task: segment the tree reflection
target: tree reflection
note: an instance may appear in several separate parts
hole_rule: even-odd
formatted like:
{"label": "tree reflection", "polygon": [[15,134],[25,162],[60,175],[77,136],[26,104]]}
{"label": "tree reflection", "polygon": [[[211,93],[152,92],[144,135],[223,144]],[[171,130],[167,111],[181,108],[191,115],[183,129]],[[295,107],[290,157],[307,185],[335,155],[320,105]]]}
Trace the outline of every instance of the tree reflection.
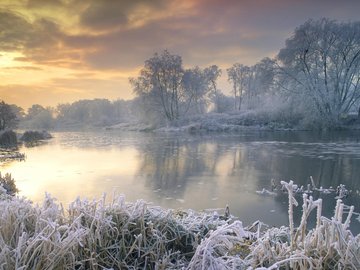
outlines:
{"label": "tree reflection", "polygon": [[[206,189],[202,195],[210,199],[213,194],[225,193],[221,195],[235,208],[241,208],[239,198],[244,195],[256,197],[255,191],[264,188],[270,189],[272,177],[276,182],[294,180],[296,184],[307,186],[312,175],[317,186],[326,188],[331,186],[336,187],[341,183],[346,185],[347,189],[359,190],[360,160],[351,154],[351,149],[347,149],[348,154],[339,154],[337,148],[338,144],[326,143],[327,138],[322,137],[318,139],[319,143],[302,142],[301,140],[310,140],[309,135],[298,135],[294,137],[282,135],[278,137],[269,138],[271,132],[266,135],[253,136],[251,142],[237,136],[218,137],[205,136],[188,139],[183,137],[167,137],[159,139],[153,138],[139,145],[139,165],[137,175],[145,178],[146,186],[154,190],[161,190],[162,195],[171,196],[176,192],[178,197],[184,196],[188,192],[187,187],[193,188],[196,181],[206,181]],[[325,216],[331,216],[335,205],[335,195],[322,195],[324,201],[323,209]],[[280,193],[273,199],[281,210],[281,215],[287,215],[287,195]],[[351,205],[360,205],[360,198],[355,194],[347,198],[345,203]],[[294,221],[298,223],[301,216],[300,207]],[[270,218],[276,219],[276,214],[269,214]],[[301,204],[301,195],[298,200]],[[335,138],[331,137],[329,142]],[[316,142],[316,138],[311,140]]]}
{"label": "tree reflection", "polygon": [[184,193],[187,184],[192,177],[208,175],[214,176],[216,174],[215,170],[218,158],[222,154],[218,149],[218,145],[210,142],[187,141],[180,138],[164,138],[166,139],[150,141],[143,145],[139,146],[139,157],[140,163],[137,175],[146,178],[147,185],[155,190],[160,189],[166,192],[177,190],[178,193]]}

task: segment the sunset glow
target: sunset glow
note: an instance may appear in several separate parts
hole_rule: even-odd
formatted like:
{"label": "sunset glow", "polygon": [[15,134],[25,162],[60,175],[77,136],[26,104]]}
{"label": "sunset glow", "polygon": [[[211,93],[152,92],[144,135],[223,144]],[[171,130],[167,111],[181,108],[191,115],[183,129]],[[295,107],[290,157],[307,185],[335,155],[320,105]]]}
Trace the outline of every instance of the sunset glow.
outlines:
{"label": "sunset glow", "polygon": [[[54,1],[38,0],[9,0],[0,2],[0,99],[27,108],[36,103],[46,106],[83,99],[101,98],[116,99],[131,99],[133,94],[127,78],[137,75],[144,62],[156,52],[166,49],[183,57],[185,66],[205,66],[216,64],[224,70],[236,62],[252,65],[265,56],[274,57],[295,28],[309,18],[327,17],[340,20],[358,19],[359,1],[287,1],[283,0],[267,1],[263,0],[253,1],[216,0],[168,1],[160,0],[152,1],[58,0]],[[230,92],[229,87],[224,74],[220,80],[220,88],[225,92]]]}

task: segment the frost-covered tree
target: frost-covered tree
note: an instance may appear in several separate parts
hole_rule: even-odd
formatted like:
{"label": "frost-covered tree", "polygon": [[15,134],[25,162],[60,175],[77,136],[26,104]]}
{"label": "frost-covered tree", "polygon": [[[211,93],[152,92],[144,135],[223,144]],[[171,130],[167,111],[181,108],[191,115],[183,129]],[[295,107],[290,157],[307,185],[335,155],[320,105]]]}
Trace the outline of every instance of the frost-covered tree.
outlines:
{"label": "frost-covered tree", "polygon": [[[61,126],[73,125],[80,126],[104,126],[121,121],[120,116],[121,105],[118,100],[113,103],[106,99],[94,99],[92,100],[81,100],[74,102],[70,104],[58,104],[56,111],[58,123]],[[123,114],[121,117],[125,117]]]}
{"label": "frost-covered tree", "polygon": [[235,101],[234,97],[232,96],[225,95],[219,90],[216,95],[212,97],[216,100],[213,101],[216,106],[214,109],[214,112],[221,113],[229,112],[233,110],[233,105]]}
{"label": "frost-covered tree", "polygon": [[191,69],[185,70],[182,80],[182,84],[185,92],[188,97],[187,105],[194,109],[189,111],[193,112],[194,111],[199,114],[205,113],[209,107],[209,104],[213,101],[217,101],[213,98],[218,95],[217,82],[217,78],[221,75],[221,70],[215,65],[203,69],[196,67]]}
{"label": "frost-covered tree", "polygon": [[210,100],[212,100],[214,104],[214,112],[218,112],[219,105],[221,97],[221,93],[217,87],[217,79],[221,76],[222,72],[222,70],[216,65],[212,65],[212,66],[205,68],[204,71],[205,75],[207,79],[210,84],[209,86]]}
{"label": "frost-covered tree", "polygon": [[246,66],[242,64],[235,63],[231,68],[227,69],[228,81],[232,84],[233,88],[235,107],[236,110],[241,110],[244,104],[248,108],[253,109],[262,104],[261,101],[265,100],[268,96],[274,92],[274,87],[273,87],[276,68],[275,67],[275,61],[269,58],[264,58],[259,62],[252,66]]}
{"label": "frost-covered tree", "polygon": [[26,117],[24,119],[23,125],[28,128],[43,129],[49,129],[54,127],[53,108],[49,107],[44,107],[38,104],[34,104],[33,106],[28,109]]}
{"label": "frost-covered tree", "polygon": [[326,122],[332,125],[337,123],[342,116],[347,114],[360,99],[360,22],[355,22],[341,23],[327,19],[310,20],[297,28],[292,37],[287,40],[285,48],[281,49],[278,55],[281,69],[287,85],[286,86],[291,92],[302,96],[306,103],[313,104],[313,111],[319,115],[321,120]]}
{"label": "frost-covered tree", "polygon": [[113,109],[113,116],[117,122],[122,121],[127,121],[131,120],[128,118],[132,117],[130,110],[132,101],[119,99],[117,100],[116,100],[112,103]]}
{"label": "frost-covered tree", "polygon": [[153,57],[145,61],[145,64],[143,68],[140,72],[140,76],[136,78],[130,78],[130,82],[136,95],[140,97],[145,95],[149,100],[154,110],[160,109],[162,114],[167,120],[172,121],[180,118],[183,112],[183,108],[186,108],[186,103],[189,102],[187,94],[182,86],[182,82],[184,71],[182,64],[182,59],[180,56],[171,54],[166,50],[161,53],[162,54],[155,53]]}
{"label": "frost-covered tree", "polygon": [[245,90],[247,98],[247,102],[248,108],[254,108],[262,104],[261,100],[264,100],[274,93],[273,88],[275,73],[275,63],[272,59],[268,58],[264,58],[259,62],[249,68],[247,73],[244,79],[245,83]]}
{"label": "frost-covered tree", "polygon": [[249,75],[250,69],[249,67],[242,64],[236,63],[233,66],[227,69],[228,79],[228,81],[232,84],[233,88],[234,98],[234,104],[235,110],[241,110],[242,103],[246,85],[247,84]]}
{"label": "frost-covered tree", "polygon": [[182,80],[182,85],[189,101],[188,104],[189,106],[193,107],[193,111],[198,114],[201,114],[205,112],[207,107],[207,101],[206,97],[209,91],[209,84],[205,74],[203,70],[197,67],[191,69],[185,70]]}

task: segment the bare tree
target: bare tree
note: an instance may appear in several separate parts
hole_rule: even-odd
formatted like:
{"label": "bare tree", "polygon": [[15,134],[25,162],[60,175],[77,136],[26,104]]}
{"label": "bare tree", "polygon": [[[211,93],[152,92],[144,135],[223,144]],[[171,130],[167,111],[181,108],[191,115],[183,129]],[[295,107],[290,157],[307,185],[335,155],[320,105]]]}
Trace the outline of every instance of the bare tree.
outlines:
{"label": "bare tree", "polygon": [[219,94],[217,87],[217,79],[221,74],[221,70],[215,65],[202,69],[198,67],[186,70],[182,79],[184,90],[188,96],[188,104],[195,108],[195,113],[205,113],[209,107],[210,103],[213,101],[216,109],[217,105],[217,98]]}
{"label": "bare tree", "polygon": [[209,86],[210,100],[213,100],[214,104],[214,111],[217,112],[219,111],[219,104],[221,96],[221,94],[218,89],[217,86],[217,79],[221,76],[222,72],[222,70],[216,65],[212,65],[212,66],[205,68],[204,71],[205,75],[207,79],[210,84]]}
{"label": "bare tree", "polygon": [[234,97],[235,97],[234,104],[235,110],[241,110],[241,108],[243,97],[245,90],[246,83],[249,75],[250,69],[249,67],[238,63],[235,63],[232,67],[227,69],[228,79],[229,82],[232,83],[233,87]]}
{"label": "bare tree", "polygon": [[342,116],[347,114],[360,99],[360,22],[342,23],[327,19],[316,20],[310,20],[296,29],[292,37],[286,41],[286,46],[279,52],[278,56],[283,74],[291,86],[288,88],[295,92],[304,96],[308,102],[312,102],[315,110],[320,116],[322,120],[332,124],[337,123]]}
{"label": "bare tree", "polygon": [[261,107],[261,101],[270,96],[274,94],[273,89],[274,80],[275,74],[275,62],[269,58],[264,58],[253,66],[250,67],[246,77],[244,79],[246,82],[245,87],[247,95],[247,102],[248,108],[254,108],[260,105]]}
{"label": "bare tree", "polygon": [[182,80],[184,72],[182,65],[182,59],[180,56],[171,54],[166,50],[160,54],[156,54],[151,58],[145,61],[144,67],[140,72],[140,76],[136,78],[130,78],[130,82],[135,92],[138,96],[147,96],[150,100],[151,98],[154,109],[160,108],[162,113],[166,118],[167,120],[172,121],[178,119],[181,114],[181,105],[186,102],[187,96],[182,86]]}
{"label": "bare tree", "polygon": [[195,113],[201,114],[205,112],[207,108],[208,102],[206,98],[210,90],[209,85],[209,81],[204,71],[198,67],[196,67],[191,69],[185,70],[182,80],[182,85],[187,96],[187,100],[190,102],[187,102],[188,106],[194,105],[193,106],[195,110]]}

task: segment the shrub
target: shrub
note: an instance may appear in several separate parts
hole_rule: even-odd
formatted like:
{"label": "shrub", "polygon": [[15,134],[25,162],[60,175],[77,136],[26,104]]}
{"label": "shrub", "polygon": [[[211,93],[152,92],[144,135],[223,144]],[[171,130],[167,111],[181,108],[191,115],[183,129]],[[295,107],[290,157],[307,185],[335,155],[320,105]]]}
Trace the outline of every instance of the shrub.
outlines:
{"label": "shrub", "polygon": [[17,136],[15,132],[11,130],[6,130],[8,131],[4,131],[0,132],[0,147],[16,147],[17,145]]}
{"label": "shrub", "polygon": [[52,137],[48,132],[44,131],[27,131],[21,136],[20,140],[21,140],[27,143],[41,141],[39,140],[44,140],[52,138]]}

